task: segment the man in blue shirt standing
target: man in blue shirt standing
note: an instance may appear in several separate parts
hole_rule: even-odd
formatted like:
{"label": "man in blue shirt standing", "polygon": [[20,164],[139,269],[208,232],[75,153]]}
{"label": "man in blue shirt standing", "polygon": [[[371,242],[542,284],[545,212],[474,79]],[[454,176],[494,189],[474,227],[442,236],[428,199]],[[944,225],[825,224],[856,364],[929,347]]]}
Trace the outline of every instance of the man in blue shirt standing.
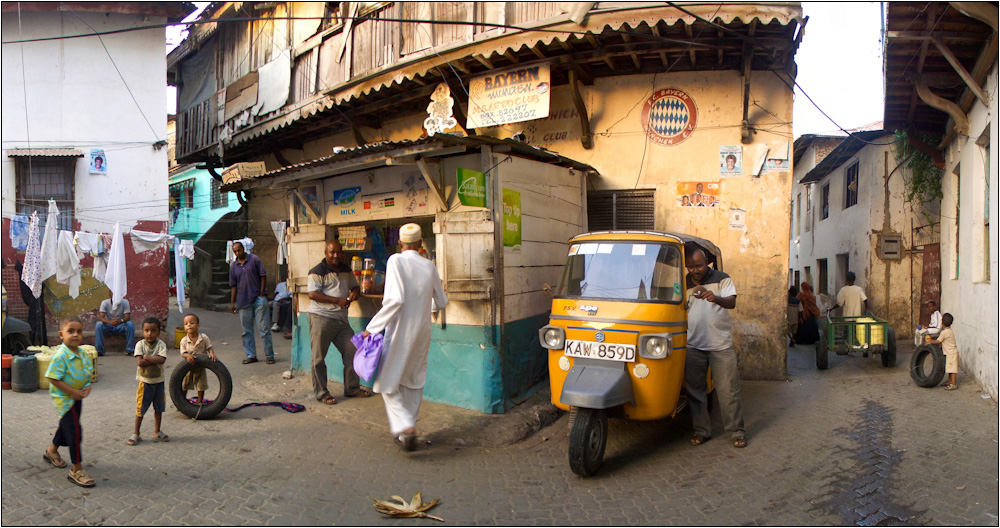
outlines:
{"label": "man in blue shirt standing", "polygon": [[230,310],[233,314],[239,313],[242,326],[242,337],[244,349],[247,356],[243,364],[258,362],[253,332],[255,320],[259,330],[268,365],[275,363],[270,326],[270,320],[266,295],[266,270],[258,256],[246,252],[241,241],[233,242],[233,249],[236,259],[232,262],[229,272],[229,283],[232,289]]}

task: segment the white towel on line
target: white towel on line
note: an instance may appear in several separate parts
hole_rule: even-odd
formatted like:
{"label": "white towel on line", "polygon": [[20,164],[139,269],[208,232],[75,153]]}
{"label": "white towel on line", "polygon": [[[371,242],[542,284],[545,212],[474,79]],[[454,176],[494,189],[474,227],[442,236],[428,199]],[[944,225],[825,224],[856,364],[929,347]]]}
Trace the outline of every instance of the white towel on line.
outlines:
{"label": "white towel on line", "polygon": [[127,294],[127,279],[123,238],[121,231],[120,224],[116,222],[112,237],[112,242],[107,259],[107,270],[105,275],[104,282],[112,292],[112,303],[117,305]]}
{"label": "white towel on line", "polygon": [[58,237],[56,255],[56,279],[60,284],[69,285],[69,294],[71,298],[76,299],[79,295],[79,290],[81,282],[81,272],[80,258],[74,243],[74,232],[59,230]]}
{"label": "white towel on line", "polygon": [[131,229],[131,235],[133,246],[135,253],[140,253],[159,248],[165,242],[174,237],[167,233],[158,233]]}

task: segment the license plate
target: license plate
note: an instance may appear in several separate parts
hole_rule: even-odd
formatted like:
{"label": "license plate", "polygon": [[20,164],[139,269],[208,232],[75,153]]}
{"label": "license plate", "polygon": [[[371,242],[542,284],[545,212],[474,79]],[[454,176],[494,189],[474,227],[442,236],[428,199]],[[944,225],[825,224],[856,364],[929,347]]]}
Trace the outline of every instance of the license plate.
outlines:
{"label": "license plate", "polygon": [[567,339],[565,343],[564,354],[568,356],[626,362],[635,362],[636,350],[636,345],[593,342]]}

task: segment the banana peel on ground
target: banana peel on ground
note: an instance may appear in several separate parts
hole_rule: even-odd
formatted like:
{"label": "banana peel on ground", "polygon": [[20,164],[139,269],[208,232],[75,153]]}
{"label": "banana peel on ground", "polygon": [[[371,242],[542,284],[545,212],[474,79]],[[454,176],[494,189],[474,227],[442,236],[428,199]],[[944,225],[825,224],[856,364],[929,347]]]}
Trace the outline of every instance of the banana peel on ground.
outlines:
{"label": "banana peel on ground", "polygon": [[380,513],[394,517],[407,518],[426,518],[444,522],[444,519],[427,514],[426,511],[439,504],[439,499],[435,499],[428,503],[422,503],[421,493],[417,492],[409,503],[400,496],[396,495],[389,497],[398,502],[384,501],[375,499],[373,507]]}

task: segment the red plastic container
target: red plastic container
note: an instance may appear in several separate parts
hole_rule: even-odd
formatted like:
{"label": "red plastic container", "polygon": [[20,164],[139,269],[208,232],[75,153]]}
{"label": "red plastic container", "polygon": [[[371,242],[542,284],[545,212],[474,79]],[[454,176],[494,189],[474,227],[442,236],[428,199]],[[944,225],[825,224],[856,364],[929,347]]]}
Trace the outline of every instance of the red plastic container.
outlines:
{"label": "red plastic container", "polygon": [[11,377],[13,358],[12,354],[2,354],[2,390],[9,390],[12,388],[11,381]]}

